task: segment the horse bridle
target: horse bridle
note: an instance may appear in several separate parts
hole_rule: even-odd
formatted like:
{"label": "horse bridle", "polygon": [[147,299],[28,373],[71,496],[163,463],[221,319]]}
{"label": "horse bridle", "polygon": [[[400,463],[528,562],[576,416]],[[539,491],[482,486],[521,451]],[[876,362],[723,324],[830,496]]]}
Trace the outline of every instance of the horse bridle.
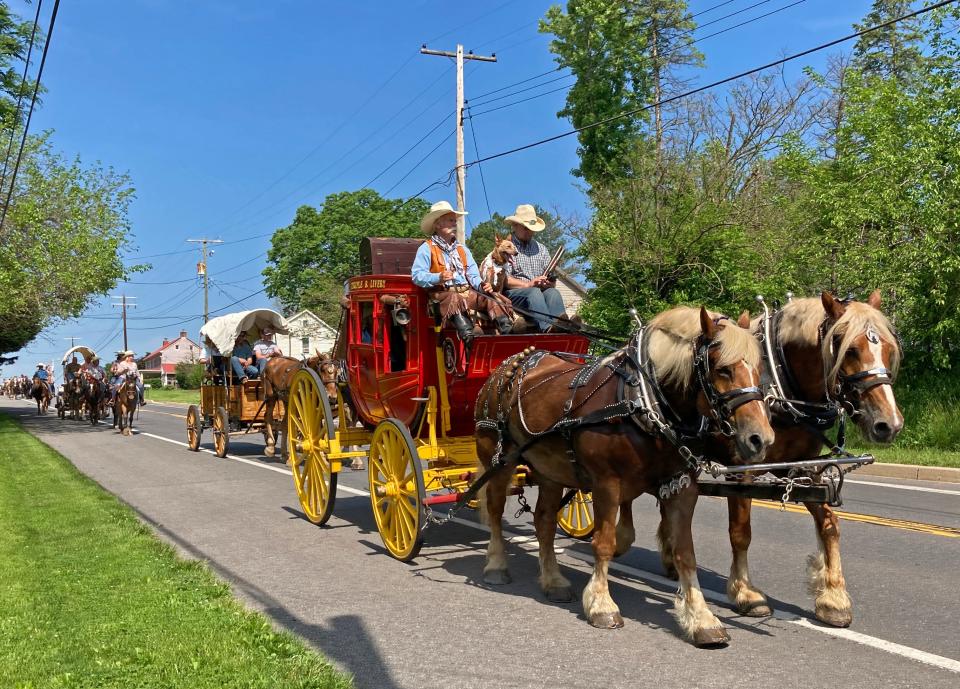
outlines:
{"label": "horse bridle", "polygon": [[733,421],[736,410],[747,403],[764,400],[764,396],[759,386],[746,386],[721,392],[716,387],[711,379],[710,350],[719,346],[718,342],[709,341],[701,335],[697,341],[694,363],[698,382],[707,400],[712,418],[721,434],[730,437],[736,433]]}
{"label": "horse bridle", "polygon": [[[893,385],[895,377],[892,371],[884,366],[878,366],[851,374],[845,374],[842,370],[838,370],[836,383],[831,391],[825,376],[826,395],[828,399],[842,406],[852,417],[862,413],[858,405],[863,396],[873,388],[883,385]],[[818,336],[821,346],[833,321],[829,318],[825,318],[818,328]],[[825,371],[833,369],[837,364],[836,358],[837,354],[833,339],[829,344],[830,353],[833,360],[829,367],[825,367]],[[871,336],[878,337],[874,331],[869,328],[865,336],[872,341]]]}

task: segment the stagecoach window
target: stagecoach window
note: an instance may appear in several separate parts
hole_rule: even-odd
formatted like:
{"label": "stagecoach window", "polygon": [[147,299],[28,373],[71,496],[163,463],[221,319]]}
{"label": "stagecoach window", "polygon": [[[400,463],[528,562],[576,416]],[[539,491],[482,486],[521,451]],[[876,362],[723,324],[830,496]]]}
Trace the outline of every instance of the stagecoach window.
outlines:
{"label": "stagecoach window", "polygon": [[383,311],[383,327],[389,334],[389,340],[386,354],[387,358],[387,364],[391,372],[396,372],[405,371],[407,367],[407,344],[405,327],[398,325],[393,321],[392,310],[386,307]]}
{"label": "stagecoach window", "polygon": [[373,306],[372,302],[365,301],[359,302],[357,312],[357,319],[354,323],[355,328],[353,341],[365,344],[372,344],[374,339],[374,327]]}

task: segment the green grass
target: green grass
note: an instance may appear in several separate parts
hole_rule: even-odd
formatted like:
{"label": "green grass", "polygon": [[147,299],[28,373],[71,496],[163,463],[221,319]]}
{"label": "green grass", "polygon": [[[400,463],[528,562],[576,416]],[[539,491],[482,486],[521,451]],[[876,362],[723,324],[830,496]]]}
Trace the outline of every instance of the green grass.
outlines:
{"label": "green grass", "polygon": [[960,452],[930,448],[897,447],[896,444],[892,447],[864,446],[855,448],[848,446],[848,450],[855,453],[868,452],[874,455],[878,463],[894,463],[929,466],[950,467],[960,468]]}
{"label": "green grass", "polygon": [[275,631],[262,615],[245,610],[232,596],[228,586],[216,580],[203,564],[179,559],[171,548],[157,540],[129,509],[77,472],[64,458],[32,437],[6,416],[0,415],[0,576],[0,688],[89,688],[290,688],[350,687],[353,683],[292,635]]}
{"label": "green grass", "polygon": [[175,388],[153,387],[145,392],[147,401],[168,402],[178,402],[192,404],[199,404],[200,400],[200,390],[186,390]]}

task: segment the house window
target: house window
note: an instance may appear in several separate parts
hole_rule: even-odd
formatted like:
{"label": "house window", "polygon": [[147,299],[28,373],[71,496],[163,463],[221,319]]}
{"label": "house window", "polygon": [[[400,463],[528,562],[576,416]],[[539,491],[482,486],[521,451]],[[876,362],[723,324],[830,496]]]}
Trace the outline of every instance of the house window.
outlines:
{"label": "house window", "polygon": [[177,345],[179,344],[175,345],[175,349],[179,350],[177,349],[179,349],[179,345]]}
{"label": "house window", "polygon": [[302,350],[303,355],[309,355],[310,351],[309,342],[309,336],[301,338]]}

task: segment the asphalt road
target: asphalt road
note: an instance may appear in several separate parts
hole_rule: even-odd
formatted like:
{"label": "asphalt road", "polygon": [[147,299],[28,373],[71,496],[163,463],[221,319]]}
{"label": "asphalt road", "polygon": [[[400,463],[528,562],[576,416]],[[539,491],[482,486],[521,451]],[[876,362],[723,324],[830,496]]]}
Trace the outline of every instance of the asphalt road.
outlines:
{"label": "asphalt road", "polygon": [[[947,484],[853,476],[844,489],[844,510],[854,514],[841,522],[844,571],[854,603],[854,622],[850,630],[832,630],[815,622],[804,582],[805,557],[816,550],[812,521],[806,513],[760,508],[754,510],[754,537],[750,560],[754,581],[769,594],[778,614],[762,620],[737,616],[722,597],[729,563],[725,507],[719,499],[703,498],[698,506],[694,530],[702,587],[733,638],[726,649],[700,651],[680,639],[670,613],[675,585],[661,576],[654,538],[658,515],[651,497],[635,507],[638,541],[612,572],[612,593],[627,623],[623,630],[601,631],[587,625],[579,604],[548,604],[535,586],[537,565],[530,518],[513,520],[510,567],[515,583],[498,589],[479,583],[487,534],[467,516],[464,521],[429,529],[424,549],[414,563],[400,564],[384,552],[371,515],[365,473],[343,472],[332,521],[321,529],[302,518],[289,470],[280,461],[263,458],[260,436],[233,439],[227,460],[185,449],[184,406],[152,403],[141,412],[135,437],[124,438],[109,429],[37,415],[24,402],[2,399],[0,410],[20,419],[30,431],[69,458],[79,469],[133,507],[154,530],[185,556],[205,560],[250,606],[268,614],[279,626],[298,634],[355,677],[359,687],[765,687],[772,686],[903,687],[960,687],[960,488]],[[590,569],[590,545],[559,537],[560,562],[578,590],[587,582]],[[207,430],[202,448],[213,442]]]}

